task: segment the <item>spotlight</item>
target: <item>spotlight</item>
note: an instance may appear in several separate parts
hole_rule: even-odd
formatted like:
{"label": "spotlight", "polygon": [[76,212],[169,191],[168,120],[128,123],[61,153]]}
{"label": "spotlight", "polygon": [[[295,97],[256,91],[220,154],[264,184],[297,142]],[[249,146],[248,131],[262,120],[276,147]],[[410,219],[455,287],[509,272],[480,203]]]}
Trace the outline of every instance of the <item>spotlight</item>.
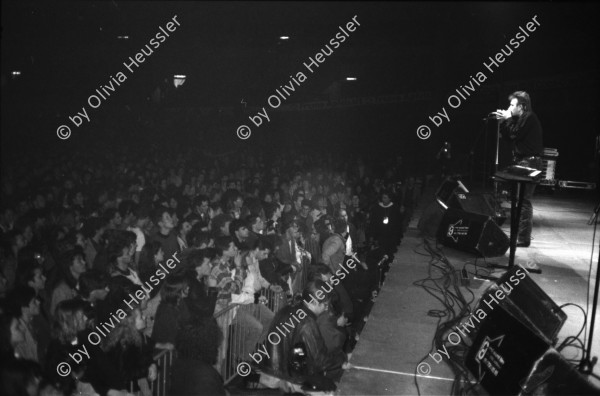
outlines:
{"label": "spotlight", "polygon": [[280,39],[283,40],[287,40],[291,37],[287,36],[280,36]]}
{"label": "spotlight", "polygon": [[186,75],[179,75],[177,74],[173,76],[173,81],[175,89],[176,88],[184,84],[184,83],[186,79]]}
{"label": "spotlight", "polygon": [[357,81],[357,78],[355,77],[346,77],[346,81]]}

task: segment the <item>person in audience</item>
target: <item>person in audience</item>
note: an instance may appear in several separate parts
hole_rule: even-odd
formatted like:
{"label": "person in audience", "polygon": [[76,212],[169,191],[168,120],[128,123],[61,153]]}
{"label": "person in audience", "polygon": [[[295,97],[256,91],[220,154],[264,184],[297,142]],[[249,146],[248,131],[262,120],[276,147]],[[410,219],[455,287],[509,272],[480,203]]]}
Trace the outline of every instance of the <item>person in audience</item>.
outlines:
{"label": "person in audience", "polygon": [[277,252],[280,247],[281,240],[278,236],[273,234],[274,235],[268,235],[263,237],[263,241],[267,244],[271,252],[267,257],[259,261],[259,267],[262,275],[271,285],[279,285],[286,293],[291,294],[287,280],[293,271],[291,265],[285,264],[277,259]]}
{"label": "person in audience", "polygon": [[218,289],[217,310],[223,310],[231,304],[240,304],[240,308],[235,315],[234,324],[240,324],[245,332],[242,337],[244,345],[239,357],[244,357],[253,350],[257,343],[266,336],[265,331],[274,315],[264,304],[254,304],[255,299],[253,282],[244,290],[245,279],[248,272],[243,259],[230,237],[217,238],[217,248],[223,252],[220,264],[214,268],[209,279],[209,285]]}
{"label": "person in audience", "polygon": [[[2,237],[0,248],[0,298],[16,288],[32,287],[36,297],[42,301],[39,315],[33,315],[30,332],[38,343],[38,358],[46,368],[42,351],[48,343],[50,315],[60,304],[75,296],[93,307],[85,309],[89,324],[110,321],[109,308],[139,290],[142,284],[150,288],[151,299],[141,310],[147,326],[141,331],[147,336],[151,336],[161,299],[160,290],[168,279],[162,279],[153,288],[146,283],[163,262],[182,249],[201,253],[191,255],[166,277],[183,276],[189,287],[188,295],[175,289],[177,305],[183,319],[192,316],[208,319],[221,309],[228,308],[235,325],[244,324],[249,330],[244,336],[246,356],[270,327],[256,301],[256,295],[274,296],[273,288],[278,286],[291,295],[291,288],[298,293],[304,288],[309,257],[322,261],[322,246],[334,232],[334,219],[341,218],[354,225],[345,228],[350,237],[343,242],[346,257],[370,236],[389,251],[408,224],[401,222],[399,234],[391,231],[395,216],[387,214],[388,228],[384,227],[385,213],[400,205],[411,206],[409,191],[402,194],[403,200],[388,196],[393,205],[383,203],[373,210],[368,229],[365,208],[399,179],[393,174],[377,175],[362,163],[357,167],[318,152],[293,157],[286,151],[267,156],[244,155],[241,162],[229,161],[229,156],[196,159],[192,150],[177,150],[177,155],[153,147],[143,154],[149,161],[141,160],[128,148],[119,149],[109,158],[93,147],[85,155],[75,154],[62,158],[51,153],[28,164],[21,164],[15,159],[13,173],[3,180],[0,226]],[[103,378],[110,369],[92,362],[92,368],[76,367],[74,376],[88,384],[97,383],[93,388],[99,394],[122,391],[130,386],[116,376],[112,389]],[[330,314],[318,318],[318,325],[339,331],[338,320],[351,320],[350,309],[336,306],[337,287],[333,287]],[[367,301],[371,293],[355,293],[364,286],[367,273],[360,271],[356,277],[347,276],[357,284],[347,288],[354,299],[354,314],[358,315],[357,300]],[[178,331],[178,321],[159,319],[161,332]],[[253,238],[269,237],[269,249],[255,249]],[[219,253],[209,248],[215,245],[214,236],[233,236],[235,243],[221,239]],[[107,293],[101,273],[111,276],[108,295],[103,303],[102,296]],[[165,302],[158,317],[170,317],[171,307]],[[316,278],[323,280],[331,279],[330,270]],[[332,341],[325,335],[326,346],[340,345]],[[240,225],[240,219],[247,222],[248,234]],[[155,346],[172,345],[174,335],[170,334],[171,343],[159,343]],[[165,162],[150,160],[160,154]],[[149,209],[157,212],[150,222]],[[343,173],[333,169],[346,169]]]}
{"label": "person in audience", "polygon": [[214,241],[211,235],[208,231],[208,226],[206,226],[202,223],[196,223],[192,228],[188,235],[189,243],[191,248],[200,249],[204,249],[210,247],[214,247]]}
{"label": "person in audience", "polygon": [[344,262],[344,258],[346,254],[346,239],[348,226],[345,220],[338,218],[333,221],[334,233],[325,240],[322,250],[321,262],[328,266],[333,273],[339,269],[340,269]]}
{"label": "person in audience", "polygon": [[396,251],[401,239],[401,233],[402,217],[399,209],[392,201],[390,193],[383,191],[380,195],[380,202],[372,208],[370,215],[369,236],[371,243],[376,242],[391,258]]}
{"label": "person in audience", "polygon": [[160,263],[164,262],[164,253],[162,249],[162,244],[158,241],[151,241],[146,244],[142,250],[138,266],[139,270],[139,275],[142,282],[148,281],[151,276],[154,275],[159,266]]}
{"label": "person in audience", "polygon": [[83,250],[79,248],[76,248],[64,254],[60,266],[62,275],[58,284],[52,289],[51,298],[50,311],[52,315],[55,312],[56,308],[60,302],[74,298],[77,294],[78,282],[79,278],[87,269],[86,262],[85,262]]}
{"label": "person in audience", "polygon": [[127,278],[133,283],[141,286],[142,283],[137,272],[130,267],[134,261],[135,250],[136,246],[136,235],[130,231],[121,231],[108,246],[110,265],[110,277],[116,277],[121,276]]}
{"label": "person in audience", "polygon": [[218,348],[222,336],[214,320],[200,320],[196,319],[184,324],[177,332],[176,343],[177,356],[171,368],[171,377],[169,395],[176,396],[203,395],[227,395],[221,375],[215,370],[214,366],[217,361]]}
{"label": "person in audience", "polygon": [[212,223],[211,229],[215,238],[222,236],[230,236],[230,224],[233,219],[229,214],[219,214],[213,218]]}
{"label": "person in audience", "polygon": [[91,269],[97,254],[103,249],[102,240],[102,236],[106,229],[105,218],[89,218],[84,224],[82,231],[85,238],[85,245],[84,249],[86,261],[89,270]]}
{"label": "person in audience", "polygon": [[138,266],[142,249],[144,248],[147,238],[144,231],[150,222],[151,213],[150,208],[146,205],[136,205],[132,207],[131,224],[127,226],[126,230],[129,231],[134,232],[136,236],[136,248],[134,261],[135,265],[133,266],[136,270],[140,270]]}
{"label": "person in audience", "polygon": [[257,238],[264,234],[265,226],[265,222],[262,216],[258,214],[250,214],[246,219],[247,224],[250,226],[250,232],[253,237]]}
{"label": "person in audience", "polygon": [[240,219],[236,219],[230,223],[230,234],[236,246],[240,250],[246,250],[252,245],[256,238],[250,231],[246,221]]}
{"label": "person in audience", "polygon": [[158,241],[161,243],[162,249],[166,258],[172,257],[179,249],[179,244],[177,240],[177,235],[173,232],[176,226],[172,214],[168,208],[160,207],[155,213],[153,222],[158,226],[158,231],[149,239]]}
{"label": "person in audience", "polygon": [[231,237],[224,236],[216,238],[215,242],[220,260],[218,265],[214,266],[209,277],[209,287],[215,287],[218,289],[217,304],[216,302],[215,312],[225,309],[232,300],[232,295],[241,293],[243,282],[241,271],[235,271],[234,259],[238,254],[238,250]]}
{"label": "person in audience", "polygon": [[233,219],[242,219],[250,214],[248,208],[244,204],[244,200],[242,196],[239,192],[235,191],[229,198],[227,202],[227,212],[231,217]]}
{"label": "person in audience", "polygon": [[209,209],[209,198],[205,195],[199,195],[194,198],[192,208],[193,206],[193,212],[200,216],[202,223],[207,224],[210,222]]}
{"label": "person in audience", "polygon": [[[90,333],[90,325],[86,313],[89,313],[89,307],[84,301],[75,299],[61,302],[57,308],[52,340],[48,348],[44,372],[48,379],[64,394],[69,395],[73,393],[99,394],[109,396],[127,396],[127,385],[121,374],[110,361],[102,349],[88,342],[88,337]],[[65,376],[59,375],[57,368],[63,362],[69,362],[71,372]],[[69,357],[75,353],[79,353],[81,358],[78,363]],[[81,355],[84,346],[87,353],[91,358]]]}
{"label": "person in audience", "polygon": [[177,250],[182,251],[188,248],[188,236],[190,232],[192,227],[192,223],[185,219],[179,223],[176,230],[179,249]]}
{"label": "person in audience", "polygon": [[277,293],[283,290],[278,284],[271,285],[270,282],[263,277],[260,271],[259,261],[267,259],[270,253],[270,247],[267,241],[263,239],[259,239],[254,241],[254,242],[250,249],[241,253],[242,261],[242,266],[246,268],[247,273],[242,290],[250,294],[255,294],[259,293],[261,289],[269,289]]}
{"label": "person in audience", "polygon": [[106,274],[92,270],[81,275],[79,282],[78,298],[88,303],[92,310],[94,315],[90,314],[90,319],[94,319],[96,323],[100,323],[102,319],[107,317],[110,313],[108,304],[106,301],[109,291],[109,276]]}
{"label": "person in audience", "polygon": [[41,352],[38,347],[38,329],[34,328],[33,319],[40,314],[40,302],[36,297],[35,291],[31,287],[23,286],[15,289],[9,293],[7,300],[12,305],[15,312],[20,312],[19,320],[24,339],[15,346],[15,354],[21,358],[40,363]]}
{"label": "person in audience", "polygon": [[111,208],[107,209],[104,216],[106,220],[107,225],[106,228],[110,230],[116,230],[121,229],[122,223],[122,219],[121,215],[117,209],[115,208]]}
{"label": "person in audience", "polygon": [[[40,366],[34,361],[13,359],[14,360],[3,362],[0,366],[0,394],[5,395],[32,396],[45,395],[40,392],[42,378]],[[57,392],[55,396],[61,396]]]}
{"label": "person in audience", "polygon": [[293,271],[291,278],[290,290],[291,290],[293,294],[301,292],[300,287],[304,269],[302,259],[302,253],[298,244],[298,240],[300,236],[299,225],[296,220],[292,220],[284,226],[285,233],[282,237],[281,245],[277,253],[277,258],[282,262],[291,266]]}
{"label": "person in audience", "polygon": [[[321,291],[328,289],[324,281],[316,280],[308,283],[302,293],[302,300],[295,304],[284,307],[277,313],[271,324],[270,332],[276,332],[278,324],[291,321],[296,325],[279,343],[266,342],[267,356],[261,361],[260,365],[262,373],[260,382],[270,387],[279,387],[285,391],[299,391],[301,385],[307,381],[311,382],[328,382],[321,380],[325,377],[338,382],[343,372],[342,367],[346,360],[346,356],[341,350],[330,351],[327,347],[319,329],[317,317],[327,311],[330,295]],[[330,385],[327,391],[334,390],[335,386]],[[304,358],[300,359],[303,353]]]}
{"label": "person in audience", "polygon": [[265,212],[266,219],[265,228],[265,234],[275,234],[279,235],[282,226],[280,221],[282,213],[283,208],[277,202],[273,202],[266,205]]}
{"label": "person in audience", "polygon": [[0,315],[0,362],[3,363],[20,358],[16,350],[17,346],[25,341],[25,331],[23,328],[22,322],[19,320],[20,314],[19,310],[10,309],[3,308],[3,311]]}
{"label": "person in audience", "polygon": [[27,245],[27,240],[22,231],[15,227],[10,232],[7,237],[11,248],[5,249],[5,256],[3,262],[3,274],[7,282],[7,289],[11,289],[14,286],[20,253]]}
{"label": "person in audience", "polygon": [[171,275],[166,279],[160,292],[161,296],[161,300],[154,319],[154,326],[152,332],[152,338],[158,343],[166,343],[174,345],[178,327],[183,322],[189,318],[190,314],[185,304],[182,304],[182,300],[186,297],[189,291],[189,287],[184,276],[180,275]]}
{"label": "person in audience", "polygon": [[46,278],[43,272],[42,265],[36,261],[31,260],[20,263],[17,275],[17,287],[28,287],[34,290],[36,299],[40,302],[39,307],[40,313],[32,318],[32,325],[38,344],[38,356],[42,365],[46,349],[50,340],[50,325],[51,321],[50,310],[50,301],[47,297],[46,288]]}
{"label": "person in audience", "polygon": [[143,396],[152,396],[148,382],[152,382],[156,380],[157,376],[157,366],[153,359],[154,341],[145,336],[142,331],[145,327],[145,320],[142,315],[140,306],[132,309],[125,303],[121,303],[118,307],[127,313],[127,317],[119,320],[114,329],[111,330],[103,341],[102,348],[106,353],[109,361],[113,363],[126,383],[134,382],[133,392],[140,390]]}
{"label": "person in audience", "polygon": [[41,303],[41,313],[48,319],[50,310],[49,299],[47,298],[46,287],[47,280],[42,265],[33,260],[29,260],[20,263],[17,273],[17,286],[28,286],[35,290],[36,296]]}

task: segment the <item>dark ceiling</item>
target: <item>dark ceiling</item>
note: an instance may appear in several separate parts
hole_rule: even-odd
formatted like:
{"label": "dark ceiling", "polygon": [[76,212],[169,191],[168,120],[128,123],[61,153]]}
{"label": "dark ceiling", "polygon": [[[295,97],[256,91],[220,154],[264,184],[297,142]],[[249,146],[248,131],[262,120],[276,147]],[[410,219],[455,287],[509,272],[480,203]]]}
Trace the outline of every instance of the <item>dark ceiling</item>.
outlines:
{"label": "dark ceiling", "polygon": [[[361,24],[298,90],[291,101],[304,101],[316,98],[338,81],[349,96],[386,94],[454,88],[468,81],[470,76],[483,68],[482,62],[500,50],[518,31],[518,27],[537,15],[542,25],[493,77],[508,80],[598,70],[598,45],[596,21],[600,7],[595,3],[548,3],[356,2],[104,2],[2,1],[2,70],[3,114],[7,106],[46,107],[58,113],[72,112],[73,106],[80,106],[94,90],[124,69],[123,62],[138,52],[175,14],[182,25],[123,83],[115,97],[124,102],[146,101],[155,88],[177,72],[188,76],[182,95],[185,105],[230,105],[245,100],[251,103],[262,103],[276,88],[290,80],[289,76],[305,69],[302,64],[318,51],[355,15]],[[21,78],[11,79],[11,70],[21,70]],[[359,78],[355,83],[342,82],[349,75]],[[278,40],[280,35],[291,36],[289,41]],[[118,40],[118,35],[128,35],[130,40]]]}

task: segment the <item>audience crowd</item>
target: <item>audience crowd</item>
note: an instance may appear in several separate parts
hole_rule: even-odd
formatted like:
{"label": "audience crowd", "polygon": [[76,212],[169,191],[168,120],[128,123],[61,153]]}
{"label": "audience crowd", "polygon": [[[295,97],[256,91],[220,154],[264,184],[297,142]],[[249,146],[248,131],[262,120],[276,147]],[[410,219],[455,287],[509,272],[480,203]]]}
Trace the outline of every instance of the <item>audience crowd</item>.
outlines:
{"label": "audience crowd", "polygon": [[[123,395],[136,393],[147,396],[159,372],[154,356],[162,350],[174,351],[169,394],[226,394],[218,365],[219,348],[228,347],[217,321],[222,312],[240,306],[233,320],[247,330],[239,359],[247,359],[280,323],[290,320],[290,313],[300,323],[277,348],[282,358],[263,362],[259,370],[277,381],[292,383],[299,378],[339,382],[343,365],[355,342],[352,330],[365,311],[377,282],[365,256],[375,250],[390,263],[409,221],[419,192],[419,183],[404,171],[401,156],[370,165],[359,159],[335,159],[323,152],[285,152],[269,158],[259,153],[232,154],[196,159],[193,150],[173,151],[157,146],[137,155],[124,148],[97,156],[91,148],[87,154],[29,159],[3,170],[0,222],[1,241],[0,256],[0,395]],[[283,296],[285,307],[274,313],[264,299],[274,295]],[[357,264],[344,280],[339,270],[352,256]],[[314,298],[321,289],[327,297]]]}

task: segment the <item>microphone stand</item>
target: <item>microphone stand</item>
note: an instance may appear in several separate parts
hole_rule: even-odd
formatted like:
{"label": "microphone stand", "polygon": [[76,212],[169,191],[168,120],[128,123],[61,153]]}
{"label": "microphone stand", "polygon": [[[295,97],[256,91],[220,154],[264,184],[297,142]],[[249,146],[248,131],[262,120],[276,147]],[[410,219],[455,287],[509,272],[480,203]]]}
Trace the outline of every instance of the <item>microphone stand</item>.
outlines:
{"label": "microphone stand", "polygon": [[[495,141],[495,151],[494,170],[493,174],[495,175],[498,171],[499,163],[499,150],[500,128],[500,122],[501,121],[497,120],[496,132]],[[484,157],[487,157],[487,127],[489,119],[496,119],[491,115],[494,113],[490,113],[484,120],[486,124],[486,135],[484,153]],[[496,202],[498,202],[498,186],[499,182],[494,178],[494,191],[493,195]],[[483,188],[486,189],[487,171],[487,163],[485,163],[484,182]]]}
{"label": "microphone stand", "polygon": [[[499,158],[499,143],[500,127],[500,123],[498,119],[497,123],[496,134],[496,147],[495,160],[494,171],[494,175],[498,172]],[[497,203],[498,201],[498,182],[495,178],[494,181],[494,198]]]}
{"label": "microphone stand", "polygon": [[484,147],[483,168],[483,191],[487,190],[486,189],[488,174],[488,161],[487,154],[488,156],[487,147],[487,142],[488,126],[489,116],[485,118],[485,122],[484,143]]}
{"label": "microphone stand", "polygon": [[[469,152],[470,158],[470,164],[467,165],[470,166],[470,182],[472,183],[476,177],[475,172],[476,165],[475,156],[475,151],[478,143],[481,136],[481,134],[485,134],[487,131],[486,125],[484,125],[482,130],[480,130],[479,134],[478,132],[472,144]],[[485,120],[487,125],[487,118],[482,119]]]}
{"label": "microphone stand", "polygon": [[[591,358],[593,336],[594,332],[594,327],[598,300],[600,281],[600,248],[598,251],[598,259],[594,292],[594,295],[592,303],[592,313],[591,317],[587,348],[584,348],[582,358],[579,365],[579,371],[582,373],[587,375],[592,374],[594,366],[597,362],[597,357]],[[592,246],[592,250],[595,245],[595,239],[598,221],[598,216],[600,209],[600,203],[598,203],[590,220],[588,223],[590,225],[594,222],[594,228]],[[593,260],[593,256],[592,258],[589,260]]]}

